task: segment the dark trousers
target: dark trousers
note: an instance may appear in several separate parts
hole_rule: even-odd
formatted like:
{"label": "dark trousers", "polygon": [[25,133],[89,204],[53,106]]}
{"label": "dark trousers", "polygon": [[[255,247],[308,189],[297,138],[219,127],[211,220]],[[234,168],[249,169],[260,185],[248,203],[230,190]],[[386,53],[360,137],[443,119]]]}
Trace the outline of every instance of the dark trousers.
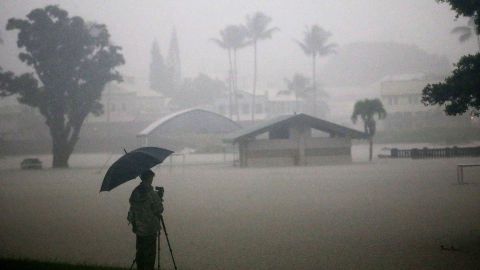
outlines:
{"label": "dark trousers", "polygon": [[156,241],[157,235],[145,236],[140,236],[136,235],[136,262],[138,270],[153,270],[155,265],[156,251]]}

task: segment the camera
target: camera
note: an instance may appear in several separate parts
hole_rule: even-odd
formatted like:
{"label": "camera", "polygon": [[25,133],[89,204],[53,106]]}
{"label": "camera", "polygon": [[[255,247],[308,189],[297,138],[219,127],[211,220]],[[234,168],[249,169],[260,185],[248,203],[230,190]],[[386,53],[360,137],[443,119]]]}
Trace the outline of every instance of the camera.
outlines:
{"label": "camera", "polygon": [[162,200],[163,198],[164,192],[164,188],[160,186],[156,186],[155,189],[158,195]]}

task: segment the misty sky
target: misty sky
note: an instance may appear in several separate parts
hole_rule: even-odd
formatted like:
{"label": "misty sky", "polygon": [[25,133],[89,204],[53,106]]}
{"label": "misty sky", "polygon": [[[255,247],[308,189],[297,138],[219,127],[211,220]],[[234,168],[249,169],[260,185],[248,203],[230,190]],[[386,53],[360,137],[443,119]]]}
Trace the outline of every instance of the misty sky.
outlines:
{"label": "misty sky", "polygon": [[[391,41],[416,45],[430,53],[446,55],[453,64],[460,56],[478,50],[474,40],[462,44],[450,32],[453,27],[466,24],[466,19],[462,18],[455,21],[455,14],[447,4],[439,4],[433,0],[281,0],[270,1],[250,0],[235,1],[219,0],[110,0],[55,1],[45,0],[30,1],[0,0],[0,14],[1,34],[5,42],[0,47],[0,61],[4,69],[20,70],[15,49],[16,32],[6,31],[5,26],[9,17],[24,18],[29,11],[37,7],[43,7],[47,4],[58,4],[72,15],[79,15],[86,19],[106,23],[115,43],[123,47],[126,63],[121,69],[124,74],[132,75],[147,80],[151,45],[154,39],[158,39],[164,58],[167,52],[172,28],[177,29],[181,53],[182,69],[184,76],[194,76],[200,72],[222,79],[226,78],[227,61],[226,54],[208,39],[218,37],[218,32],[227,25],[244,23],[246,15],[260,10],[273,18],[272,25],[280,28],[272,40],[259,43],[259,84],[264,85],[276,81],[282,85],[283,77],[289,77],[295,72],[310,73],[310,59],[305,56],[293,39],[301,39],[306,25],[317,24],[334,34],[330,40],[340,45],[360,41]],[[248,84],[252,76],[252,48],[246,48],[239,53],[239,74],[244,83]]]}

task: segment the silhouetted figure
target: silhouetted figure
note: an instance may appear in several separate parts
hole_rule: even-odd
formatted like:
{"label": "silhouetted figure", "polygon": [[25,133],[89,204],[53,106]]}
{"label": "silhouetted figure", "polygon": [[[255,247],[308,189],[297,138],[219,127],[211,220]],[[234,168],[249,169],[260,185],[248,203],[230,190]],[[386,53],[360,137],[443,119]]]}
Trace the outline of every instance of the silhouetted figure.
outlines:
{"label": "silhouetted figure", "polygon": [[133,191],[129,199],[130,207],[127,218],[133,227],[133,231],[136,235],[136,256],[135,258],[138,270],[153,270],[155,263],[155,253],[157,233],[159,233],[161,229],[160,224],[160,217],[163,211],[163,194],[158,194],[154,190],[152,186],[153,179],[155,175],[151,169],[142,173],[140,177],[142,181]]}

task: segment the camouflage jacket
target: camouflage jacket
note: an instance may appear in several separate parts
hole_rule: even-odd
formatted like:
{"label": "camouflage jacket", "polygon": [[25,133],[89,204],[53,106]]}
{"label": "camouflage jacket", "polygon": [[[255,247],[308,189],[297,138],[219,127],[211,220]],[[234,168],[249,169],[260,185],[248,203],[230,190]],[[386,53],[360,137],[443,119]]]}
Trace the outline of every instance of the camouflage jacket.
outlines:
{"label": "camouflage jacket", "polygon": [[130,204],[130,208],[128,214],[127,219],[133,226],[133,232],[140,236],[147,236],[155,234],[160,230],[160,216],[163,211],[163,205],[162,200],[154,190],[152,186],[142,182],[142,183],[135,188],[132,193],[129,200]]}

